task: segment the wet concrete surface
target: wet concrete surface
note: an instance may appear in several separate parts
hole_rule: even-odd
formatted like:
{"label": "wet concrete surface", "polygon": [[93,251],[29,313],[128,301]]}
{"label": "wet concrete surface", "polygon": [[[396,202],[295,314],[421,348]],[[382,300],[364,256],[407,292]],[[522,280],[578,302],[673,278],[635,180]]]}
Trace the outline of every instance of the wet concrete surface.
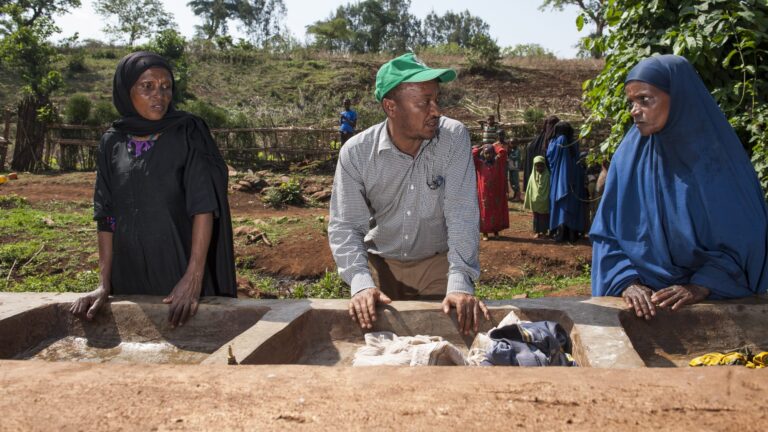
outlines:
{"label": "wet concrete surface", "polygon": [[[92,321],[84,320],[74,316],[68,310],[70,303],[56,301],[34,307],[0,319],[0,358],[11,359],[30,359],[54,361],[121,362],[187,364],[199,363],[241,333],[252,326],[268,311],[268,307],[225,299],[204,300],[200,306],[195,317],[182,326],[172,328],[168,320],[168,306],[155,297],[143,297],[125,301],[114,299],[100,311]],[[23,301],[16,306],[23,310]]]}

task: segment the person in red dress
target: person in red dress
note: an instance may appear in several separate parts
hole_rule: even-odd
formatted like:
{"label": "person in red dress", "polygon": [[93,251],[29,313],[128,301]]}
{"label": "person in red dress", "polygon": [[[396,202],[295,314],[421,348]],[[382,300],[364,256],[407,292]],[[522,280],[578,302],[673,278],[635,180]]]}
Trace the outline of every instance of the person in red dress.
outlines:
{"label": "person in red dress", "polygon": [[497,238],[500,231],[509,227],[509,218],[507,198],[506,172],[507,166],[507,152],[500,143],[495,143],[473,148],[472,152],[477,175],[478,195],[480,214],[480,230],[483,240],[488,240],[488,234],[494,233]]}

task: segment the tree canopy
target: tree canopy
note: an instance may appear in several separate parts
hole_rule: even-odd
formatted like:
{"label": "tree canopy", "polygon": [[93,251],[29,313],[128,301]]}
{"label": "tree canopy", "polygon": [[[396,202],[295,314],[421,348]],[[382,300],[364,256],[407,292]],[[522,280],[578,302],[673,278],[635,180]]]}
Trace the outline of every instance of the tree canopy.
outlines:
{"label": "tree canopy", "polygon": [[133,46],[134,42],[140,38],[151,36],[162,30],[175,27],[173,15],[165,10],[160,2],[152,0],[95,0],[94,5],[94,10],[106,20],[113,18],[118,22],[116,24],[108,23],[104,29],[105,33],[112,35],[117,40],[126,39],[129,46]]}
{"label": "tree canopy", "polygon": [[442,16],[437,15],[434,11],[430,12],[426,17],[423,24],[424,44],[431,45],[449,44],[454,43],[461,47],[466,48],[470,47],[472,39],[480,35],[490,36],[489,31],[489,26],[485,21],[478,17],[472,15],[468,10],[458,13],[449,10]]}
{"label": "tree canopy", "polygon": [[[610,0],[543,0],[542,4],[539,9],[542,10],[549,8],[556,10],[563,10],[565,6],[570,5],[578,7],[581,11],[576,23],[579,31],[586,25],[590,24],[594,25],[594,30],[586,37],[581,40],[580,45],[581,49],[580,56],[591,56],[595,58],[601,58],[604,53],[598,50],[599,46],[588,42],[595,39],[602,38],[607,24],[607,18],[606,13],[608,4]],[[591,49],[584,49],[586,45],[590,45]]]}
{"label": "tree canopy", "polygon": [[325,20],[318,21],[308,27],[306,31],[316,37],[316,45],[324,49],[347,52],[362,53],[386,51],[395,52],[401,52],[420,43],[421,37],[421,21],[409,12],[410,6],[410,0],[366,0],[358,3],[339,6],[335,12]]}
{"label": "tree canopy", "polygon": [[753,162],[761,178],[764,189],[768,189],[768,2],[761,0],[609,0],[607,14],[610,33],[591,42],[607,54],[604,68],[596,78],[585,83],[585,104],[592,114],[582,130],[582,135],[589,135],[594,124],[606,120],[612,123],[610,135],[603,145],[601,150],[612,153],[615,149],[632,120],[626,106],[623,82],[629,70],[641,59],[656,54],[675,54],[684,56],[692,63],[752,156]]}
{"label": "tree canopy", "polygon": [[204,21],[203,25],[198,26],[198,31],[209,40],[217,36],[227,36],[230,22],[235,21],[249,36],[254,42],[263,42],[273,36],[278,35],[281,31],[286,10],[283,0],[191,0],[187,4],[195,14],[202,17]]}

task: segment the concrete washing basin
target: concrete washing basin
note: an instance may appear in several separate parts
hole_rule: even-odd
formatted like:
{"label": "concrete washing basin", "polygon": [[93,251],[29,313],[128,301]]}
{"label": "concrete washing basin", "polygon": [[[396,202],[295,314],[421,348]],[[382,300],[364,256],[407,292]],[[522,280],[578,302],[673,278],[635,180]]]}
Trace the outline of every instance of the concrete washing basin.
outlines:
{"label": "concrete washing basin", "polygon": [[672,312],[660,310],[652,320],[639,319],[630,311],[620,311],[619,319],[634,348],[648,367],[687,367],[690,359],[709,352],[723,352],[746,347],[754,351],[768,350],[768,304],[745,303],[743,304],[697,304]]}
{"label": "concrete washing basin", "polygon": [[168,306],[162,303],[160,298],[147,297],[143,298],[133,298],[129,301],[112,301],[91,321],[82,320],[71,315],[68,310],[70,303],[56,303],[39,306],[0,320],[0,358],[21,360],[32,359],[55,361],[122,362],[189,364],[200,363],[217,350],[248,328],[253,326],[270,308],[239,302],[233,299],[214,299],[201,304],[195,317],[182,326],[172,329],[167,320]]}
{"label": "concrete washing basin", "polygon": [[[365,345],[363,331],[349,317],[346,302],[313,302],[312,307],[299,312],[288,324],[265,339],[251,352],[242,359],[242,364],[290,364],[340,366],[351,366],[357,348]],[[440,303],[418,302],[397,302],[395,307],[380,308],[372,331],[389,331],[401,336],[429,335],[442,337],[467,353],[474,336],[465,337],[459,332],[454,312],[449,316],[443,313]],[[506,307],[491,307],[491,322],[484,321],[479,331],[486,332],[500,321],[513,309],[522,320],[551,320],[560,323],[570,334],[575,346],[574,355],[581,364],[588,364],[580,347],[579,336],[570,318],[562,310]]]}

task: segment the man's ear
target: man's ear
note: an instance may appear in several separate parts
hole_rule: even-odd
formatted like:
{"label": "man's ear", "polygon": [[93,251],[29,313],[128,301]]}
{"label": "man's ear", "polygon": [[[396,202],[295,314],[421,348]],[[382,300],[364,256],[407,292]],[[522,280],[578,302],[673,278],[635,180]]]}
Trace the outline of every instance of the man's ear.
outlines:
{"label": "man's ear", "polygon": [[388,117],[393,117],[396,110],[397,103],[396,105],[396,103],[393,99],[385,98],[383,99],[382,100],[382,106],[385,112]]}

